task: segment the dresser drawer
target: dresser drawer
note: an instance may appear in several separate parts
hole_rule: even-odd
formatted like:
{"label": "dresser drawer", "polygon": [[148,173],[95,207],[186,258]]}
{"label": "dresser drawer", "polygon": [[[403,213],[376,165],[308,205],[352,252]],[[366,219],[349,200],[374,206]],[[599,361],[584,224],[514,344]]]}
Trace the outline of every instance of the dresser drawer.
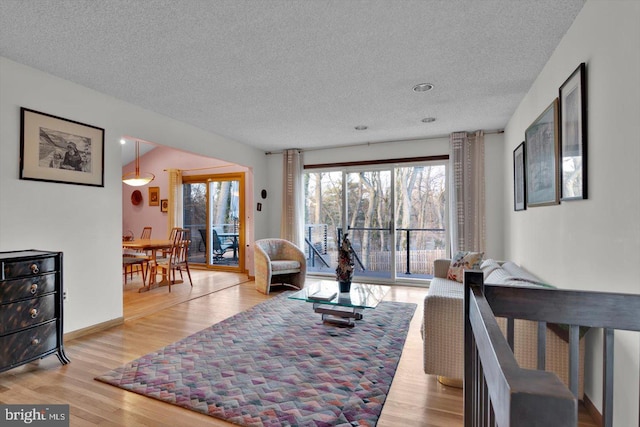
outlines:
{"label": "dresser drawer", "polygon": [[4,366],[10,366],[23,363],[23,361],[31,359],[51,350],[55,350],[57,345],[56,334],[56,322],[53,321],[46,324],[30,329],[5,336],[0,337],[0,363]]}
{"label": "dresser drawer", "polygon": [[56,266],[55,257],[40,258],[36,258],[29,260],[23,260],[7,261],[3,262],[4,280],[30,276],[34,276],[41,273],[52,272],[56,270]]}
{"label": "dresser drawer", "polygon": [[23,301],[6,304],[0,306],[0,335],[4,335],[18,330],[30,327],[55,318],[56,310],[56,304],[55,293],[41,297]]}
{"label": "dresser drawer", "polygon": [[0,304],[28,298],[38,297],[44,294],[56,291],[55,290],[55,273],[50,273],[50,274],[18,279],[10,280],[0,283]]}

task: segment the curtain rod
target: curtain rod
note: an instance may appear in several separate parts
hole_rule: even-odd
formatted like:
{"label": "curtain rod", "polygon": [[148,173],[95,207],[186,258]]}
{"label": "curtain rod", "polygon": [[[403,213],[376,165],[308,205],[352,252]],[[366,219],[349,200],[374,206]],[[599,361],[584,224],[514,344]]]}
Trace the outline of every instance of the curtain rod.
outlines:
{"label": "curtain rod", "polygon": [[[182,171],[180,172],[191,171],[205,170],[212,169],[223,168],[231,166],[236,166],[232,164],[227,164],[225,165],[216,166],[206,167],[197,168],[185,169],[176,169],[178,170]],[[168,171],[168,169],[163,169],[163,171]]]}
{"label": "curtain rod", "polygon": [[[437,139],[448,138],[450,134],[444,135],[419,138],[412,138],[396,140],[377,141],[360,143],[353,144],[347,145],[341,145],[327,146],[304,149],[298,149],[301,151],[305,152],[326,150],[330,149],[345,148],[349,148],[363,146],[369,146],[373,145],[400,142],[405,142],[425,140],[432,140]],[[504,133],[504,129],[495,129],[497,130],[484,131],[484,135],[495,134],[499,134]],[[271,151],[265,152],[265,155],[283,154],[284,150],[277,151]]]}

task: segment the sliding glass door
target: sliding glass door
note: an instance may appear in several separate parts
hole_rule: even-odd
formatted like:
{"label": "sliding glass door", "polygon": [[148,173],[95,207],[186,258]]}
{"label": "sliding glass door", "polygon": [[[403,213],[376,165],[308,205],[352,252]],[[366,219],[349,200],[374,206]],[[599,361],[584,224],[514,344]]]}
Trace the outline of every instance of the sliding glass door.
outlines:
{"label": "sliding glass door", "polygon": [[396,277],[409,278],[431,278],[433,274],[433,263],[435,259],[447,257],[448,237],[445,231],[447,222],[447,182],[446,177],[447,169],[445,163],[430,163],[425,165],[416,165],[399,167],[395,168],[395,257]]}
{"label": "sliding glass door", "polygon": [[346,185],[346,228],[345,232],[349,234],[355,256],[355,272],[354,277],[363,276],[388,280],[392,279],[395,275],[393,259],[395,250],[393,236],[393,194],[392,180],[393,170],[387,169],[380,170],[364,170],[345,173]]}
{"label": "sliding glass door", "polygon": [[183,217],[184,227],[191,230],[192,240],[189,262],[196,264],[202,264],[215,269],[234,271],[244,271],[243,235],[244,225],[242,221],[244,209],[244,182],[242,174],[217,175],[183,177]]}
{"label": "sliding glass door", "polygon": [[406,280],[429,280],[433,274],[433,259],[446,256],[447,240],[445,225],[447,220],[446,197],[446,161],[398,165],[370,165],[365,167],[336,170],[308,170],[305,174],[306,225],[305,246],[309,272],[319,274],[334,275],[337,262],[337,250],[344,234],[348,233],[356,256],[355,279],[362,281],[394,282],[399,279]]}

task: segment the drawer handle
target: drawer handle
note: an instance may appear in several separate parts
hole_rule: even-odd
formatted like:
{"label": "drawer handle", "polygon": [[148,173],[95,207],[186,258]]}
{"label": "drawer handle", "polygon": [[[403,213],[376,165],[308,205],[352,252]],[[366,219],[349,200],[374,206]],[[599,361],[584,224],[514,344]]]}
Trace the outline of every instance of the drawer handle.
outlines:
{"label": "drawer handle", "polygon": [[39,273],[39,269],[37,264],[33,263],[30,267],[33,274],[35,274]]}
{"label": "drawer handle", "polygon": [[30,288],[30,290],[31,294],[36,294],[38,287],[37,283],[33,283]]}
{"label": "drawer handle", "polygon": [[36,345],[40,344],[40,340],[38,338],[34,338],[31,342],[32,345]]}
{"label": "drawer handle", "polygon": [[32,308],[30,311],[31,318],[34,319],[36,318],[38,314],[38,310],[36,308]]}

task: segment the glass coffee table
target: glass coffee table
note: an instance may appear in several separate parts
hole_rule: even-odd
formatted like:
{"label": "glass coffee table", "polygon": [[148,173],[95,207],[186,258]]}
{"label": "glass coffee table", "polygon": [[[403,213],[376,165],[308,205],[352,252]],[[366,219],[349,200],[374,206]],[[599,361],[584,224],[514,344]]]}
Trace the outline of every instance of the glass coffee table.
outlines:
{"label": "glass coffee table", "polygon": [[330,280],[308,281],[303,289],[292,294],[289,298],[313,303],[313,311],[322,315],[323,322],[344,326],[354,327],[354,320],[362,320],[364,309],[373,309],[380,303],[390,288],[389,286],[358,283],[352,282],[350,292],[340,293],[338,282]]}

